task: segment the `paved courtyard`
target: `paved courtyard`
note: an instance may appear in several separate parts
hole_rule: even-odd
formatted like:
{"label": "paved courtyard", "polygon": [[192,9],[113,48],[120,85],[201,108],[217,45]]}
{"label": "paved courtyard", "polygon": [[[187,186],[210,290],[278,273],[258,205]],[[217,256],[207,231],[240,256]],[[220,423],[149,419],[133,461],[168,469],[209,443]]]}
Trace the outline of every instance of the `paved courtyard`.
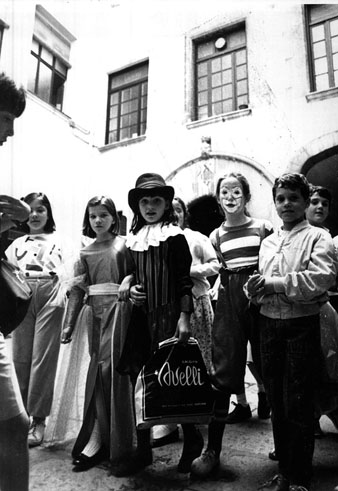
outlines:
{"label": "paved courtyard", "polygon": [[[37,491],[135,491],[247,491],[256,490],[259,485],[274,474],[277,469],[276,463],[268,459],[268,452],[272,449],[271,420],[259,420],[256,413],[257,401],[256,386],[248,374],[247,381],[247,396],[253,411],[253,417],[245,423],[227,426],[223,441],[223,449],[220,468],[217,474],[207,481],[190,480],[189,475],[177,473],[176,468],[182,448],[182,436],[179,442],[163,447],[154,449],[154,464],[134,477],[118,478],[109,475],[106,466],[102,465],[83,473],[72,473],[71,454],[71,444],[64,449],[53,450],[41,447],[30,450],[30,491]],[[324,416],[321,420],[321,425],[325,433],[325,437],[316,441],[314,461],[314,479],[311,491],[333,491],[338,482],[338,432],[329,419]],[[200,427],[206,441],[206,427]]]}

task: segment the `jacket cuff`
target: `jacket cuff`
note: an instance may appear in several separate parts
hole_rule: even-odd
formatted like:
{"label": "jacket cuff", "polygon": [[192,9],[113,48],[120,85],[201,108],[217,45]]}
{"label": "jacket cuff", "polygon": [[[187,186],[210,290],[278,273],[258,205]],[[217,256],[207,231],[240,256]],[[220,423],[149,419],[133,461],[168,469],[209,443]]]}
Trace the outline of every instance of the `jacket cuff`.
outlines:
{"label": "jacket cuff", "polygon": [[285,293],[285,287],[284,283],[283,278],[277,277],[272,277],[271,279],[273,284],[273,288],[274,292],[279,293]]}
{"label": "jacket cuff", "polygon": [[184,295],[180,300],[180,306],[181,312],[183,312],[192,313],[194,309],[193,304],[193,300],[191,296],[189,295]]}

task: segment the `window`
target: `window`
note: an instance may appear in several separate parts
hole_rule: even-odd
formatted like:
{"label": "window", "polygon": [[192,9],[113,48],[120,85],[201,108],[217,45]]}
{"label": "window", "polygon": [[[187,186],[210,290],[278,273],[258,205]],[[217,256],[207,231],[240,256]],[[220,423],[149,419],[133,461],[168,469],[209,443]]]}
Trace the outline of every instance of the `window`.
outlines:
{"label": "window", "polygon": [[310,57],[310,69],[311,91],[318,91],[327,89],[338,86],[338,4],[315,4],[306,6],[306,12]]}
{"label": "window", "polygon": [[203,40],[196,40],[194,44],[195,52],[195,105],[196,109],[195,118],[197,120],[237,110],[248,106],[248,86],[247,63],[246,34],[244,25],[238,26],[237,24],[236,29],[220,31],[207,38],[203,38]]}
{"label": "window", "polygon": [[108,99],[108,107],[106,137],[106,144],[117,142],[139,136],[144,135],[146,131],[147,115],[148,74],[148,61],[146,61],[134,66],[112,74],[109,76]]}
{"label": "window", "polygon": [[36,14],[34,32],[32,44],[28,85],[28,89],[40,98],[60,110],[62,110],[64,90],[68,70],[70,66],[68,61],[69,59],[71,44],[75,39],[67,30],[42,7],[39,4],[36,8]]}

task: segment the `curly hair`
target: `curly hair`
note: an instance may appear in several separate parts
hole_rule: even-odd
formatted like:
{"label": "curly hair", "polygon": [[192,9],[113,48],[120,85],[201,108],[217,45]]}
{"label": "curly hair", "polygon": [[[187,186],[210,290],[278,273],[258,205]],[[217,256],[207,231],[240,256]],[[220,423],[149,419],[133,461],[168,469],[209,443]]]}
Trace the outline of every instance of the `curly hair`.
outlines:
{"label": "curly hair", "polygon": [[294,191],[298,188],[302,196],[306,200],[308,200],[310,195],[310,185],[307,179],[303,174],[297,173],[286,173],[276,178],[272,190],[273,196],[273,200],[275,201],[277,190],[277,188],[288,188]]}
{"label": "curly hair", "polygon": [[17,88],[13,80],[11,80],[3,71],[0,75],[0,111],[6,111],[12,114],[16,117],[20,117],[25,108],[26,104],[26,96],[23,87]]}

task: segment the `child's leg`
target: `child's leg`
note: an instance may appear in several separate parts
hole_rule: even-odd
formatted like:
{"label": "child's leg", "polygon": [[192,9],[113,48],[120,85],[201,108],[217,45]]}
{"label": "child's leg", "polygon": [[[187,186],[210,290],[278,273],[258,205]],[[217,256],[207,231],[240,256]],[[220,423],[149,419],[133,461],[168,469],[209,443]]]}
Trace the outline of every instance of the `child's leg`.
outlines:
{"label": "child's leg", "polygon": [[315,399],[316,377],[318,370],[320,355],[320,337],[319,314],[307,317],[294,319],[291,326],[287,347],[287,358],[288,376],[286,380],[287,402],[287,419],[289,439],[288,453],[289,461],[290,483],[309,487],[312,473],[312,463],[314,448],[314,428],[315,410],[314,403]]}
{"label": "child's leg", "polygon": [[195,475],[204,478],[213,472],[213,470],[217,468],[219,464],[219,459],[222,448],[222,443],[226,417],[228,413],[230,401],[230,394],[218,391],[215,394],[215,419],[208,425],[208,442],[206,450],[202,454],[202,455],[194,460],[191,466],[191,472]]}
{"label": "child's leg", "polygon": [[[135,454],[127,459],[120,462],[115,469],[112,469],[112,473],[117,477],[123,477],[135,474],[143,469],[147,466],[152,464],[151,432],[151,428],[147,429],[136,429],[137,444],[137,448]],[[133,374],[130,377],[131,383],[133,387],[133,393],[135,390],[137,376]],[[134,409],[134,415],[135,413],[135,407]]]}
{"label": "child's leg", "polygon": [[203,438],[200,432],[194,424],[182,424],[182,428],[184,437],[184,442],[182,454],[180,460],[178,464],[178,472],[182,473],[186,473],[190,472],[193,460],[200,456],[204,446]]}
{"label": "child's leg", "polygon": [[267,419],[270,417],[271,411],[270,405],[268,401],[264,385],[261,377],[255,365],[252,361],[247,361],[247,365],[249,369],[256,381],[257,385],[258,397],[258,401],[257,414],[260,419]]}

